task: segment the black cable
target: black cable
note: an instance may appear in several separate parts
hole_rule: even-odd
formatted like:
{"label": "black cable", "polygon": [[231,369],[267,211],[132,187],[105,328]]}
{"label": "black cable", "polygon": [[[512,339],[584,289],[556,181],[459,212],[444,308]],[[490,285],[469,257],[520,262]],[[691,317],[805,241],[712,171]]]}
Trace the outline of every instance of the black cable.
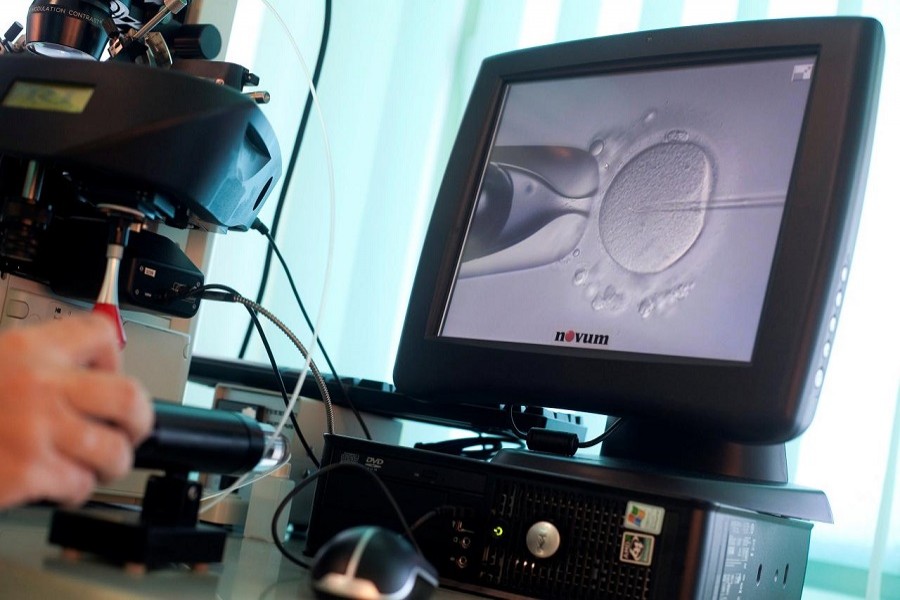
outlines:
{"label": "black cable", "polygon": [[[583,442],[578,442],[577,447],[581,449],[593,447],[601,443],[610,437],[621,425],[625,419],[623,418],[617,418],[615,422],[609,426],[599,435],[593,439]],[[528,434],[520,430],[516,424],[514,418],[514,408],[517,406],[511,403],[507,407],[508,418],[512,433],[517,437],[523,440],[528,440]]]}
{"label": "black cable", "polygon": [[500,451],[505,443],[514,443],[520,448],[524,446],[516,436],[510,435],[499,435],[485,436],[481,435],[474,437],[449,439],[436,442],[419,442],[414,444],[414,448],[482,460],[489,459]]}
{"label": "black cable", "polygon": [[[271,364],[277,382],[281,393],[286,411],[290,404],[289,394],[288,393],[270,345],[255,311],[250,307],[245,305],[250,317],[252,323],[256,328]],[[295,415],[292,410],[289,414],[290,420],[296,432],[297,436],[307,455],[316,468],[320,467],[320,463],[304,436]]]}
{"label": "black cable", "polygon": [[409,541],[420,555],[421,551],[397,501],[382,480],[372,470],[357,463],[347,462],[345,463],[333,463],[321,468],[299,483],[290,491],[275,509],[271,523],[271,533],[273,541],[284,557],[295,564],[308,569],[310,566],[295,556],[286,548],[278,530],[278,522],[287,505],[304,489],[311,483],[323,475],[339,468],[354,468],[363,472],[377,483],[397,516]]}
{"label": "black cable", "polygon": [[[276,236],[281,217],[304,138],[313,102],[312,90],[307,95],[302,116],[294,142],[292,153],[285,172],[285,176],[276,206],[271,225],[272,237]],[[330,35],[332,6],[331,0],[325,0],[325,10],[322,34],[316,63],[312,77],[312,86],[317,88],[320,77]],[[270,244],[267,250],[264,265],[255,302],[261,305],[268,282],[273,252]],[[244,358],[249,344],[253,324],[248,324],[241,347],[237,358]]]}
{"label": "black cable", "polygon": [[527,440],[527,433],[520,430],[516,424],[514,418],[514,410],[516,407],[516,405],[509,403],[506,408],[507,408],[507,413],[508,419],[512,434],[516,437],[522,440]]}
{"label": "black cable", "polygon": [[447,514],[451,515],[455,514],[456,508],[455,506],[447,505],[443,505],[431,510],[426,513],[417,520],[410,526],[410,530],[414,532],[421,526],[432,519]]}
{"label": "black cable", "polygon": [[[202,293],[204,299],[211,300],[240,303],[250,307],[255,311],[263,315],[280,329],[291,341],[304,358],[317,387],[321,398],[325,405],[328,424],[328,433],[334,433],[333,407],[330,394],[327,385],[311,355],[292,331],[279,319],[265,308],[241,295],[229,287],[216,284],[211,284],[187,292],[182,296],[189,296]],[[230,290],[230,292],[212,291],[218,289]],[[181,296],[175,294],[173,298]]]}
{"label": "black cable", "polygon": [[[260,220],[256,219],[251,227],[266,236],[269,243],[269,247],[273,250],[282,267],[296,301],[310,331],[316,330],[306,310],[288,265],[269,230]],[[327,352],[320,336],[316,337],[317,344],[341,392],[342,398],[350,408],[361,427],[367,440],[373,439],[360,413],[352,401]]]}
{"label": "black cable", "polygon": [[579,448],[589,448],[598,445],[607,439],[625,422],[625,418],[617,418],[614,422],[605,429],[604,432],[593,439],[579,444]]}
{"label": "black cable", "polygon": [[[285,410],[290,404],[289,396],[272,350],[261,324],[254,310],[247,305],[243,305],[248,312],[251,324],[255,327],[260,337],[269,360],[285,405]],[[238,292],[228,286],[217,284],[208,284],[195,291],[192,295],[198,294],[205,299],[236,301],[231,299],[207,296],[207,292],[222,291],[233,296],[240,296]],[[300,442],[312,463],[318,468],[320,463],[311,447],[303,434],[295,415],[291,410],[289,417]]]}

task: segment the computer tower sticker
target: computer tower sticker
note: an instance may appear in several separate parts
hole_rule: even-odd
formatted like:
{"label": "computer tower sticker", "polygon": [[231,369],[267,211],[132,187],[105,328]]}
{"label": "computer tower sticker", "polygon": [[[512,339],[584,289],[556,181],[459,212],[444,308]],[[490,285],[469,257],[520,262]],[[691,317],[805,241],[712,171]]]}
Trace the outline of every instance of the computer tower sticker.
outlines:
{"label": "computer tower sticker", "polygon": [[653,536],[631,532],[627,532],[623,534],[621,547],[620,558],[622,562],[644,566],[649,566],[652,562],[654,542]]}
{"label": "computer tower sticker", "polygon": [[623,525],[627,528],[655,535],[661,534],[665,513],[665,509],[657,506],[630,501],[626,505],[626,512]]}

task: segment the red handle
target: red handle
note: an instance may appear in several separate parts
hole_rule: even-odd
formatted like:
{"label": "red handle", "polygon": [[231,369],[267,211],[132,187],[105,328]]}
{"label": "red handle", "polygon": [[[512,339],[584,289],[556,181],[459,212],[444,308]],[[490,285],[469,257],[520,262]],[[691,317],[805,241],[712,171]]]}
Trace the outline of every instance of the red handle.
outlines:
{"label": "red handle", "polygon": [[124,349],[126,345],[126,337],[122,320],[119,309],[116,305],[103,303],[96,303],[93,308],[94,313],[102,314],[108,316],[116,324],[120,349]]}

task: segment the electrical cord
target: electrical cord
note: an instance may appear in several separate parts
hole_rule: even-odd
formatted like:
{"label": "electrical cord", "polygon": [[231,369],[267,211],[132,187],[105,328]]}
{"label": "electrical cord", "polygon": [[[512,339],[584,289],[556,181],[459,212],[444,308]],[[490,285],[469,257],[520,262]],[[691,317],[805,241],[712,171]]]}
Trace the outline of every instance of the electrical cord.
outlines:
{"label": "electrical cord", "polygon": [[[323,152],[328,185],[328,204],[329,216],[328,220],[327,255],[318,312],[312,334],[312,340],[309,346],[314,347],[318,339],[322,321],[327,303],[334,258],[336,218],[336,191],[333,158],[327,127],[314,82],[298,45],[288,26],[268,0],[260,0],[269,8],[288,39],[309,83],[309,90],[322,129]],[[291,411],[298,400],[300,392],[312,365],[312,355],[307,353],[306,359],[291,396],[287,414]],[[286,413],[275,429],[278,431],[282,430],[288,418]]]}
{"label": "electrical cord", "polygon": [[[269,476],[290,462],[292,458],[289,451],[284,458],[265,472],[260,473],[251,479],[247,479],[241,483],[241,487],[251,485]],[[209,494],[201,498],[201,503],[209,502],[219,498],[224,498],[234,490],[229,486],[228,488]],[[205,505],[200,512],[204,512],[209,509]]]}
{"label": "electrical cord", "polygon": [[[328,433],[334,433],[334,420],[330,397],[323,378],[303,345],[290,329],[269,311],[244,297],[231,287],[220,284],[208,284],[187,292],[183,296],[192,296],[199,295],[202,299],[231,302],[243,304],[248,311],[252,322],[257,328],[272,364],[275,375],[286,395],[286,390],[268,341],[256,315],[257,312],[264,315],[288,336],[307,361],[292,398],[286,399],[285,413],[266,443],[266,450],[282,433],[289,417],[310,459],[316,466],[320,464],[304,437],[294,414],[294,410],[301,385],[307,371],[311,370],[322,395],[326,410]],[[221,502],[234,491],[261,479],[261,476],[250,480],[250,472],[246,472],[225,489],[210,497],[208,502],[201,508],[200,513],[208,511]]]}
{"label": "electrical cord", "polygon": [[[245,307],[248,312],[252,323],[255,327],[260,337],[269,360],[280,392],[286,409],[290,403],[288,393],[270,345],[260,322],[254,310],[245,304]],[[291,422],[299,440],[311,462],[318,468],[320,463],[314,452],[303,434],[294,412],[292,411],[290,415]]]}
{"label": "electrical cord", "polygon": [[502,449],[504,444],[514,444],[520,448],[524,446],[520,439],[513,435],[498,435],[486,436],[480,435],[478,436],[446,440],[435,442],[419,442],[414,445],[415,448],[481,460],[489,459]]}
{"label": "electrical cord", "polygon": [[418,519],[410,526],[410,530],[414,532],[425,523],[434,518],[444,515],[453,515],[456,511],[456,507],[449,505],[443,505],[431,510],[426,513]]}
{"label": "electrical cord", "polygon": [[325,381],[317,367],[313,361],[309,352],[300,341],[286,325],[266,309],[244,297],[238,296],[236,301],[252,308],[264,316],[284,332],[307,361],[308,366],[319,389],[325,406],[326,416],[326,429],[327,433],[335,433],[335,422],[333,404]]}
{"label": "electrical cord", "polygon": [[[318,86],[330,35],[331,26],[332,0],[325,0],[324,6],[325,10],[322,31],[316,64],[311,79],[311,88],[306,99],[301,119],[295,138],[291,156],[288,162],[282,187],[276,204],[271,226],[272,237],[276,237],[284,207],[303,142],[314,98],[314,89]],[[256,303],[261,303],[268,284],[273,252],[271,245],[267,249],[262,273],[256,299]],[[238,357],[244,358],[249,345],[252,328],[252,324],[248,324],[240,349]],[[263,0],[264,4],[277,15],[277,12],[267,1]]]}
{"label": "electrical cord", "polygon": [[614,422],[605,429],[604,432],[593,439],[579,444],[579,448],[589,448],[598,445],[613,435],[618,428],[625,422],[625,418],[617,418]]}
{"label": "electrical cord", "polygon": [[[326,431],[333,434],[335,429],[333,407],[330,395],[324,380],[306,348],[293,332],[279,319],[268,310],[254,302],[244,297],[235,290],[227,286],[218,284],[209,284],[203,286],[191,294],[200,294],[202,299],[240,303],[252,310],[264,316],[279,328],[292,342],[306,361],[322,397],[326,412]],[[296,402],[296,398],[292,398],[285,410],[292,414]],[[274,435],[279,435],[288,416],[286,414]],[[299,384],[294,393],[299,393]]]}
{"label": "electrical cord", "polygon": [[[263,315],[277,326],[294,344],[306,360],[309,353],[293,332],[268,310],[248,300],[233,288],[222,284],[208,284],[196,289],[187,291],[183,294],[168,296],[167,300],[183,297],[198,296],[206,300],[238,303],[243,305],[248,312],[251,322],[256,328],[268,357],[285,404],[285,414],[280,425],[273,434],[273,439],[281,434],[286,417],[290,419],[299,439],[311,461],[317,467],[321,464],[303,435],[293,409],[295,405],[287,396],[287,390],[270,344],[263,328],[257,317],[257,312]],[[310,361],[311,370],[325,405],[328,433],[334,433],[334,420],[331,399],[325,383],[314,362]]]}
{"label": "electrical cord", "polygon": [[364,473],[375,481],[396,514],[406,536],[419,554],[423,554],[415,539],[411,528],[407,522],[395,498],[381,479],[372,470],[357,463],[345,462],[347,463],[334,463],[323,467],[295,486],[285,497],[275,509],[271,523],[271,533],[273,541],[278,549],[286,559],[304,568],[310,568],[307,564],[290,552],[285,545],[278,530],[278,522],[287,506],[299,493],[314,481],[323,475],[340,468],[355,469]]}
{"label": "electrical cord", "polygon": [[[593,439],[583,442],[578,442],[575,446],[579,449],[589,448],[598,445],[610,437],[621,426],[625,419],[623,418],[617,418],[614,422],[605,429],[604,432]],[[507,407],[508,418],[512,433],[519,438],[531,442],[532,438],[529,436],[529,432],[524,432],[519,429],[514,420],[514,410],[517,406],[511,403]],[[558,434],[561,436],[575,435],[562,432],[548,432],[551,434]],[[534,432],[533,428],[530,432]]]}
{"label": "electrical cord", "polygon": [[[313,325],[302,300],[288,265],[268,228],[257,217],[251,227],[262,234],[267,238],[270,247],[274,252],[282,267],[298,306],[308,327],[312,330]],[[317,344],[341,392],[342,399],[351,409],[367,440],[373,439],[369,430],[362,416],[352,401],[327,352],[320,337]]]}

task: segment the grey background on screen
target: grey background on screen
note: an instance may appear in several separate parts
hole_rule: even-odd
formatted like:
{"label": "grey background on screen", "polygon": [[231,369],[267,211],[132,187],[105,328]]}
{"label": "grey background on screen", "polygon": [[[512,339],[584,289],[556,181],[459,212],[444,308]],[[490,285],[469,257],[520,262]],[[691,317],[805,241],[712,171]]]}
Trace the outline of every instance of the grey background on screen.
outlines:
{"label": "grey background on screen", "polygon": [[[600,176],[600,188],[589,198],[566,202],[532,174],[513,171],[513,211],[530,210],[521,194],[524,188],[559,207],[550,220],[530,237],[502,251],[463,264],[446,309],[441,336],[555,346],[558,331],[609,335],[605,350],[749,362],[755,340],[810,87],[814,57],[805,57],[515,83],[509,86],[493,147],[524,145],[566,146],[593,152]],[[689,144],[708,166],[708,202],[704,211],[693,208],[699,232],[686,251],[677,252],[677,260],[654,272],[634,272],[610,255],[611,239],[602,238],[600,223],[605,196],[622,201],[616,178],[640,162],[640,153],[674,143]],[[643,179],[657,196],[658,181],[650,174]]]}

